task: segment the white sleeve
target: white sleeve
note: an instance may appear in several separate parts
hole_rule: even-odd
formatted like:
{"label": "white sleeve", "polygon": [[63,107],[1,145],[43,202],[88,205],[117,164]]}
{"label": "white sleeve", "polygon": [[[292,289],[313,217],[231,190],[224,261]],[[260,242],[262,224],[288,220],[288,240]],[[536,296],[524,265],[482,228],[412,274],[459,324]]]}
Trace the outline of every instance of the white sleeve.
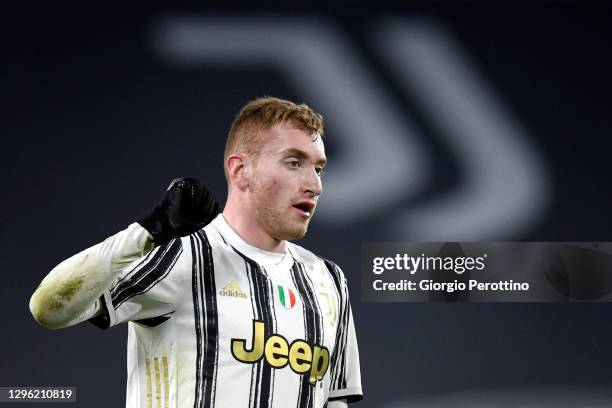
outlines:
{"label": "white sleeve", "polygon": [[327,405],[327,408],[348,408],[348,405],[346,400],[344,399],[340,400],[337,400],[329,401]]}
{"label": "white sleeve", "polygon": [[181,238],[177,238],[157,248],[146,255],[134,261],[118,275],[110,285],[105,289],[100,298],[104,313],[91,319],[92,323],[101,328],[105,329],[124,322],[132,321],[151,327],[156,326],[171,318],[184,291],[185,268],[190,268],[190,262],[183,250]]}
{"label": "white sleeve", "polygon": [[129,264],[151,250],[153,246],[152,238],[148,232],[137,223],[133,223],[128,228],[85,250],[65,260],[52,269],[50,273],[45,277],[30,299],[30,309],[33,315],[39,323],[48,328],[56,328],[67,327],[88,319],[96,313],[100,306],[99,298],[105,290],[121,273]]}
{"label": "white sleeve", "polygon": [[328,400],[345,400],[349,402],[360,401],[363,397],[360,369],[359,354],[356,334],[353,320],[352,309],[350,305],[348,289],[344,275],[338,266],[330,262],[336,273],[341,283],[341,310],[339,322],[334,355],[331,360],[331,382]]}

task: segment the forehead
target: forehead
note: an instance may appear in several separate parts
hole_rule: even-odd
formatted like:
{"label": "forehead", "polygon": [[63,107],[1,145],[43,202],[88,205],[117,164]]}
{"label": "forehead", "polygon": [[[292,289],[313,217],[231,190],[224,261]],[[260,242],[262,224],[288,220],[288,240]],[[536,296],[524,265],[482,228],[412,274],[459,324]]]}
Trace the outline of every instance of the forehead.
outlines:
{"label": "forehead", "polygon": [[265,132],[261,152],[267,154],[281,154],[290,149],[299,150],[308,155],[317,161],[325,158],[324,143],[319,135],[315,139],[313,135],[309,134],[305,131],[294,127],[290,124],[273,125],[273,127]]}

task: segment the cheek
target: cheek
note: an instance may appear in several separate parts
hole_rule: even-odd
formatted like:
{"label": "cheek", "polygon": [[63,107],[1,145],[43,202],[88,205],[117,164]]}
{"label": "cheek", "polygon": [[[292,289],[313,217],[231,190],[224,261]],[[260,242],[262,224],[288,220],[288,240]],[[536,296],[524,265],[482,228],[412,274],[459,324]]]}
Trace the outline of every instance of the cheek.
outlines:
{"label": "cheek", "polygon": [[268,200],[277,198],[280,194],[281,188],[280,182],[274,178],[267,177],[262,179],[260,183],[258,183],[257,189],[260,194],[264,200]]}
{"label": "cheek", "polygon": [[265,192],[267,196],[267,200],[270,202],[271,206],[278,205],[284,206],[287,200],[290,200],[292,197],[291,191],[291,187],[286,179],[278,178],[270,178],[266,185]]}
{"label": "cheek", "polygon": [[269,194],[271,198],[277,198],[281,195],[282,189],[282,187],[278,180],[272,180],[271,181],[268,188],[268,194]]}
{"label": "cheek", "polygon": [[262,202],[266,202],[269,206],[273,206],[276,204],[282,205],[284,200],[290,199],[292,194],[292,183],[294,180],[288,175],[274,169],[266,169],[267,171],[262,170],[254,179],[258,181],[256,190],[257,190],[259,198]]}

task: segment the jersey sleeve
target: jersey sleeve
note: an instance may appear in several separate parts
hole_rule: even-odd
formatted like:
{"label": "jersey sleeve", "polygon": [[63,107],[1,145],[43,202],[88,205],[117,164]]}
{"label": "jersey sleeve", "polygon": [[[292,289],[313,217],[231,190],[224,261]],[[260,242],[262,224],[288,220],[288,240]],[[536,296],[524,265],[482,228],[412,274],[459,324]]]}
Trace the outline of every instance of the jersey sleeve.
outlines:
{"label": "jersey sleeve", "polygon": [[121,323],[130,321],[140,323],[151,327],[159,325],[172,317],[184,288],[184,269],[187,265],[181,239],[177,238],[164,245],[157,247],[146,255],[134,261],[126,267],[103,293],[99,300],[101,304],[103,313],[91,319],[90,322],[99,327],[105,329]]}
{"label": "jersey sleeve", "polygon": [[331,358],[330,388],[328,400],[330,401],[343,399],[349,402],[355,402],[361,400],[363,396],[357,339],[349,297],[348,289],[344,275],[339,267],[331,262],[325,261],[328,268],[334,277],[340,293],[340,315],[336,337],[336,343],[334,348],[334,352]]}

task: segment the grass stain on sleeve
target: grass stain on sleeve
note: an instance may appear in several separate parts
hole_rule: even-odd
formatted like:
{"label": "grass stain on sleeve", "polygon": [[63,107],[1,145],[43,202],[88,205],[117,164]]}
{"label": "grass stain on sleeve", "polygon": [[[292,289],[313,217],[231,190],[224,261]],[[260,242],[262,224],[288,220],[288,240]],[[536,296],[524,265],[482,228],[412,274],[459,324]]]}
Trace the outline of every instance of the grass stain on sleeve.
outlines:
{"label": "grass stain on sleeve", "polygon": [[70,302],[75,295],[80,291],[83,285],[84,281],[84,277],[79,277],[74,279],[63,282],[57,292],[50,296],[48,301],[46,305],[47,310],[52,311],[56,311],[61,309],[66,303]]}

